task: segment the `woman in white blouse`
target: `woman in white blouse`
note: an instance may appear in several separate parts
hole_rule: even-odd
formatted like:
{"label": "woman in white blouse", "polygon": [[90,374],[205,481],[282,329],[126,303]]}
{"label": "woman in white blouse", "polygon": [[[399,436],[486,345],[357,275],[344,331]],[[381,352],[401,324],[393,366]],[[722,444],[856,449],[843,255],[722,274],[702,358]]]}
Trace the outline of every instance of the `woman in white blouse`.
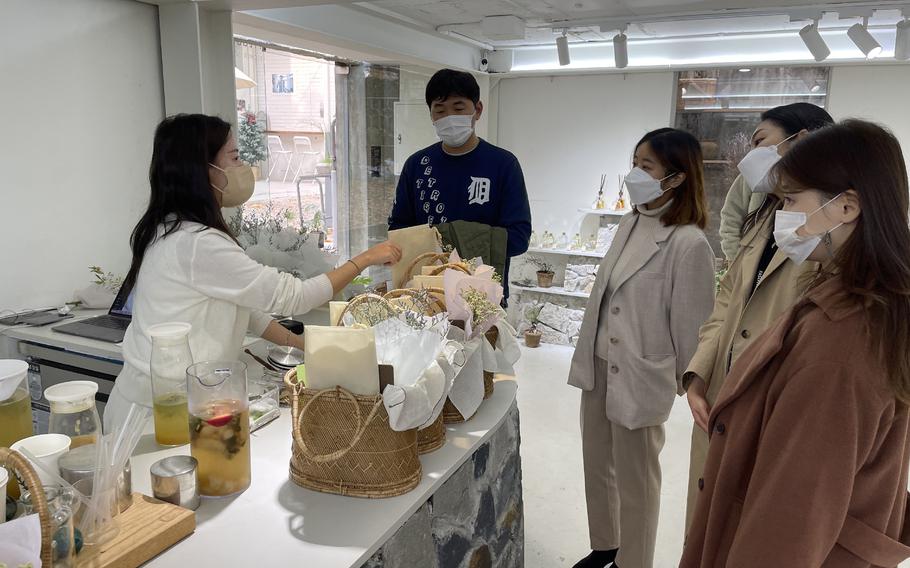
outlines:
{"label": "woman in white blouse", "polygon": [[151,344],[147,328],[161,322],[176,321],[191,323],[190,345],[195,361],[237,359],[243,338],[248,331],[276,344],[299,344],[300,340],[277,323],[269,313],[301,314],[325,303],[367,267],[398,262],[402,251],[393,243],[378,244],[330,272],[304,281],[251,260],[237,243],[226,225],[220,208],[239,206],[252,196],[255,181],[251,169],[240,162],[238,147],[229,123],[215,117],[200,115],[179,115],[165,119],[156,130],[149,176],[151,188],[149,206],[131,234],[133,260],[124,284],[133,290],[133,319],[123,341],[124,365],[105,409],[105,431],[110,431],[122,422],[131,401],[151,407],[152,399],[149,373]]}

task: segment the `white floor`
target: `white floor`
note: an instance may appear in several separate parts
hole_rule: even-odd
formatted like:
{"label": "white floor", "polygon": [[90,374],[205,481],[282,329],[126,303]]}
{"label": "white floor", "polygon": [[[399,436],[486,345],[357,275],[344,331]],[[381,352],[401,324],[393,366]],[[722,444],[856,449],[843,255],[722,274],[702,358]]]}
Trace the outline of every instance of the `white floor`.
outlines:
{"label": "white floor", "polygon": [[[543,345],[538,349],[523,348],[522,358],[516,367],[516,374],[519,385],[518,397],[521,416],[521,447],[525,512],[526,568],[549,568],[570,567],[590,551],[588,538],[584,494],[579,423],[580,391],[565,384],[573,350],[563,346]],[[692,418],[685,399],[679,398],[666,428],[666,445],[661,456],[663,471],[663,489],[655,568],[677,567],[682,548],[686,490]]]}

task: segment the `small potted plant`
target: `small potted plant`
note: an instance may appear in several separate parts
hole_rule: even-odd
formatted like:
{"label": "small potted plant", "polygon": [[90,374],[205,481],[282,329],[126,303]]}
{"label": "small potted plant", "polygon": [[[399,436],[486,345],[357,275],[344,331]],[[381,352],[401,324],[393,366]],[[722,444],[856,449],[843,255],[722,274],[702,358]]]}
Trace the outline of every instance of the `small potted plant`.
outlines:
{"label": "small potted plant", "polygon": [[552,287],[555,273],[551,264],[539,258],[531,258],[530,260],[537,268],[537,274],[538,286],[542,288],[547,288]]}
{"label": "small potted plant", "polygon": [[525,343],[528,348],[536,348],[540,346],[542,335],[538,326],[539,322],[538,317],[542,307],[542,305],[537,305],[528,309],[526,316],[531,326],[524,332]]}

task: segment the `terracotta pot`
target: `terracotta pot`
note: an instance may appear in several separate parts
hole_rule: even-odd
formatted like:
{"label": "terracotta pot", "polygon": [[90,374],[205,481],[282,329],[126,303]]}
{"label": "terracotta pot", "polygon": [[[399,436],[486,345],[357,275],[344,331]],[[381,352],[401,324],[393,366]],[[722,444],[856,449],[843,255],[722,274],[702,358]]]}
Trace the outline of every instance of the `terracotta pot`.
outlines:
{"label": "terracotta pot", "polygon": [[542,335],[540,332],[534,333],[535,332],[526,331],[524,336],[526,346],[530,348],[536,348],[540,346]]}
{"label": "terracotta pot", "polygon": [[548,288],[552,286],[554,277],[554,272],[547,272],[537,271],[538,286],[542,288]]}

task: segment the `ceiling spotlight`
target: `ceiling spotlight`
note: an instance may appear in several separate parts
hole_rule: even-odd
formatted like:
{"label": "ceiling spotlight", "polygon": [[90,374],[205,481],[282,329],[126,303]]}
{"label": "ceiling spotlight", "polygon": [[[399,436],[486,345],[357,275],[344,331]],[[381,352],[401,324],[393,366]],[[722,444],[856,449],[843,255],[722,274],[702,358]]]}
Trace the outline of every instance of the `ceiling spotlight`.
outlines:
{"label": "ceiling spotlight", "polygon": [[821,85],[817,82],[816,82],[811,86],[810,91],[812,93],[816,93],[820,91],[821,87]]}
{"label": "ceiling spotlight", "polygon": [[745,73],[751,72],[751,68],[740,68],[738,72]]}
{"label": "ceiling spotlight", "polygon": [[816,61],[820,62],[826,59],[831,54],[830,50],[824,41],[818,29],[818,19],[812,23],[807,25],[800,30],[799,35],[813,56]]}
{"label": "ceiling spotlight", "polygon": [[625,29],[622,29],[613,39],[613,44],[615,67],[619,69],[626,68],[628,64],[628,48],[627,41],[628,39],[625,33]]}
{"label": "ceiling spotlight", "polygon": [[868,60],[878,56],[882,50],[881,46],[869,32],[867,28],[868,18],[864,18],[862,24],[857,23],[850,27],[847,33],[850,38],[865,55]]}
{"label": "ceiling spotlight", "polygon": [[566,66],[570,64],[570,57],[568,39],[565,30],[562,36],[557,37],[556,42],[559,65],[562,66]]}
{"label": "ceiling spotlight", "polygon": [[910,59],[910,18],[898,22],[897,27],[895,43],[895,59],[902,60],[906,60]]}

